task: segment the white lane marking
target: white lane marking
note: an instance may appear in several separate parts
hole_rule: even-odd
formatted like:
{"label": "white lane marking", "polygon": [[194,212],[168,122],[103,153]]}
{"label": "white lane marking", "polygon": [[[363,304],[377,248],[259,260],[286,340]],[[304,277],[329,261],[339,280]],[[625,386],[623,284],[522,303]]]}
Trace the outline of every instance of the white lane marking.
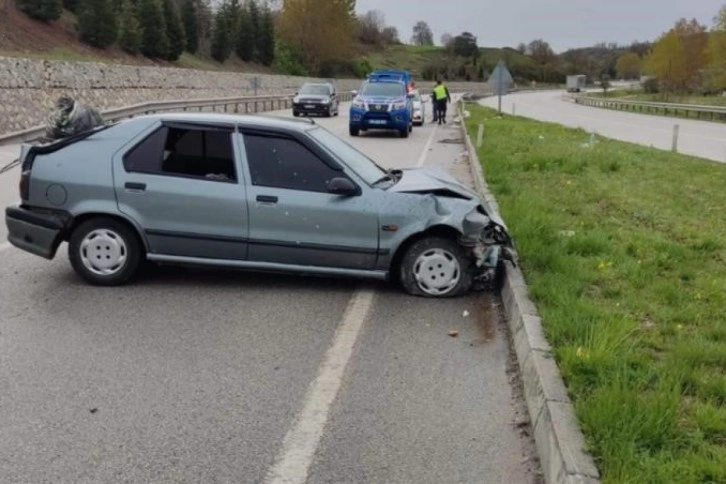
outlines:
{"label": "white lane marking", "polygon": [[427,158],[430,147],[438,128],[438,125],[435,125],[427,141],[419,158],[415,167],[419,167],[423,166]]}
{"label": "white lane marking", "polygon": [[10,242],[3,242],[5,243],[0,243],[0,252],[4,252],[2,251],[9,249],[12,245],[11,246]]}
{"label": "white lane marking", "polygon": [[296,423],[288,432],[284,439],[281,451],[278,455],[273,466],[268,473],[265,482],[272,484],[304,484],[328,419],[328,414],[342,383],[345,369],[352,355],[354,345],[370,310],[374,297],[374,292],[370,290],[362,290],[356,292],[350,301],[343,318],[335,333],[332,346],[328,350],[316,378],[310,387],[305,397],[303,409]]}

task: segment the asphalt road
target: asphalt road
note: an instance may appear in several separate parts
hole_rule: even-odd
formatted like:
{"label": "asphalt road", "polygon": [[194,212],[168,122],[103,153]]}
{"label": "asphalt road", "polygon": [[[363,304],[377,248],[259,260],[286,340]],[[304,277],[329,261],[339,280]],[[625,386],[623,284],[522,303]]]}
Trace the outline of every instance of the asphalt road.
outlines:
{"label": "asphalt road", "polygon": [[[497,299],[480,293],[456,300],[431,301],[407,296],[389,284],[177,268],[153,270],[130,286],[108,289],[86,286],[72,273],[63,245],[56,260],[50,262],[0,244],[0,482],[298,482],[323,483],[364,482],[409,483],[518,483],[539,482],[532,441],[522,423],[525,414]],[[337,118],[317,120],[388,167],[431,165],[443,167],[470,184],[459,128],[453,125],[416,128],[408,140],[384,133],[348,138],[347,110]],[[17,169],[0,176],[0,205],[12,204],[17,196]],[[16,150],[0,150],[0,166],[13,158]],[[450,330],[460,331],[456,339],[447,335]]]}
{"label": "asphalt road", "polygon": [[[502,112],[511,113],[513,106],[517,115],[540,120],[554,122],[571,127],[580,128],[607,137],[667,150],[672,149],[674,125],[679,125],[678,149],[680,153],[687,154],[719,162],[726,162],[726,123],[718,123],[624,112],[584,106],[563,100],[564,91],[545,91],[541,92],[519,93],[502,96]],[[495,108],[499,107],[497,96],[480,100],[481,104]]]}

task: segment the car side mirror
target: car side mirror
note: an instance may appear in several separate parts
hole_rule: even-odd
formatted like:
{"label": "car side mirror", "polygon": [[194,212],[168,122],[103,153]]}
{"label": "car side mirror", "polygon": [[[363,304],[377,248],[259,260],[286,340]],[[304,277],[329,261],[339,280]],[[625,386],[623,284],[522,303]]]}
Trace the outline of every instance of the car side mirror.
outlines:
{"label": "car side mirror", "polygon": [[353,196],[359,194],[359,189],[350,179],[343,177],[337,177],[332,179],[328,182],[327,187],[328,192],[336,195],[349,196]]}

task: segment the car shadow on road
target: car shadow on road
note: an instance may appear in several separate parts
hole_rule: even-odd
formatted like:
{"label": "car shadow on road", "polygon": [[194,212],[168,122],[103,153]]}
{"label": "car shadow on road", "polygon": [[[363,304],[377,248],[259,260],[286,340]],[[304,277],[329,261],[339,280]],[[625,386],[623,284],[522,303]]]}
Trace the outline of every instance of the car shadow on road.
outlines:
{"label": "car shadow on road", "polygon": [[[141,269],[137,275],[125,286],[129,288],[158,288],[209,287],[238,290],[248,288],[257,290],[292,291],[319,291],[335,293],[350,292],[363,286],[386,292],[395,292],[397,288],[393,284],[383,281],[372,281],[346,277],[324,276],[267,272],[222,268],[194,267],[179,265],[159,265],[149,264]],[[63,284],[70,286],[84,286],[85,282],[74,273],[68,271],[63,277]]]}

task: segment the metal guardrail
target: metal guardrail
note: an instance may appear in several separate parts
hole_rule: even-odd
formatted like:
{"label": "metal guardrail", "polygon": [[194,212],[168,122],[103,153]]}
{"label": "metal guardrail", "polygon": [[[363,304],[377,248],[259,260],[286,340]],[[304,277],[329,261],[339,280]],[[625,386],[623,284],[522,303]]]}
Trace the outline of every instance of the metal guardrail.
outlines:
{"label": "metal guardrail", "polygon": [[[293,94],[283,95],[234,97],[165,101],[157,101],[138,104],[121,108],[116,108],[103,111],[104,121],[113,122],[136,116],[164,112],[206,111],[239,114],[250,114],[291,108],[292,104]],[[28,129],[7,134],[0,134],[0,145],[15,144],[37,140],[45,134],[45,126],[37,126]],[[346,91],[338,93],[339,102],[346,102],[352,100],[352,92]]]}
{"label": "metal guardrail", "polygon": [[586,106],[619,110],[647,113],[663,114],[667,116],[679,116],[679,112],[685,117],[690,117],[693,113],[697,119],[705,119],[726,121],[726,107],[720,106],[715,106],[691,104],[682,104],[662,102],[637,101],[619,98],[614,98],[610,99],[579,95],[574,95],[573,99],[576,104],[581,104]]}

